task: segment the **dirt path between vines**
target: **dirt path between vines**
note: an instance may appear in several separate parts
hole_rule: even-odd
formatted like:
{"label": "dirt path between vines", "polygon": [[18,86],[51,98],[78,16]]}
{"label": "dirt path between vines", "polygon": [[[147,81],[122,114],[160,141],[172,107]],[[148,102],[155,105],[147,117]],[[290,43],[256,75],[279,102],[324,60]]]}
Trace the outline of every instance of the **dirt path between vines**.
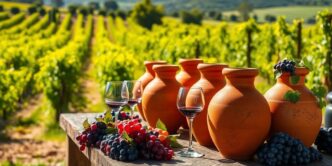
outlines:
{"label": "dirt path between vines", "polygon": [[92,39],[91,38],[90,45],[89,54],[85,62],[83,70],[83,76],[81,79],[81,87],[80,87],[82,94],[83,100],[85,100],[85,104],[83,109],[80,111],[84,112],[88,112],[97,111],[101,112],[104,110],[90,110],[92,109],[102,101],[102,97],[101,97],[99,84],[95,79],[93,75],[93,71],[95,67],[92,61],[94,55],[93,54],[93,49],[92,51],[93,46],[95,43],[95,36],[97,28],[97,18],[96,14],[93,18],[94,20],[94,24]]}
{"label": "dirt path between vines", "polygon": [[[49,166],[53,166],[64,165],[66,154],[66,141],[51,141],[42,139],[41,136],[44,132],[46,126],[39,125],[15,126],[15,122],[11,123],[6,123],[5,126],[10,126],[5,129],[0,131],[0,164],[6,161],[10,164],[22,163],[24,165],[32,165],[43,164]],[[99,90],[99,85],[93,77],[92,75],[94,67],[91,61],[92,56],[92,48],[95,42],[94,36],[96,29],[96,16],[94,16],[94,30],[91,41],[89,53],[82,69],[83,74],[81,79],[80,96],[78,99],[83,99],[81,107],[74,107],[70,109],[74,112],[91,112],[87,106],[94,106],[101,102],[102,100]],[[31,114],[43,104],[42,99],[42,94],[30,99],[15,116],[12,120],[16,121],[31,116]]]}
{"label": "dirt path between vines", "polygon": [[6,122],[7,128],[0,133],[1,137],[0,142],[0,163],[5,162],[10,164],[14,164],[21,163],[25,165],[30,164],[35,164],[42,163],[51,166],[61,165],[64,160],[65,156],[65,142],[54,141],[44,140],[39,139],[45,128],[39,124],[35,125],[27,126],[19,126],[14,124],[20,119],[29,117],[37,108],[41,106],[42,102],[41,103],[42,98],[40,94],[36,96],[31,98],[27,102],[26,106],[21,107],[22,108],[10,121]]}
{"label": "dirt path between vines", "polygon": [[[40,94],[30,98],[22,105],[20,109],[11,119],[6,122],[2,122],[0,125],[2,125],[4,129],[0,131],[0,165],[5,162],[7,162],[6,164],[14,165],[18,163],[24,165],[36,165],[41,164],[51,166],[63,165],[65,159],[66,149],[65,141],[57,140],[58,141],[53,141],[43,138],[46,128],[45,123],[41,122],[36,124],[18,124],[17,122],[32,115],[36,109],[40,108],[43,103],[44,105],[42,94]],[[59,20],[62,20],[64,15],[62,14]],[[72,20],[75,22],[75,19]]]}

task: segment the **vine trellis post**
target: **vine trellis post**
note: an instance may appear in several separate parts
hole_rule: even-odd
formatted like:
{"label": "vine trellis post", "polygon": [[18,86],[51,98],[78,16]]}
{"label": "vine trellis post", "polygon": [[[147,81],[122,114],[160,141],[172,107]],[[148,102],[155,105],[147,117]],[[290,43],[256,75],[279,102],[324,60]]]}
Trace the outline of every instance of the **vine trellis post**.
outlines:
{"label": "vine trellis post", "polygon": [[302,43],[302,21],[298,21],[297,24],[297,57],[295,58],[300,59],[301,59]]}
{"label": "vine trellis post", "polygon": [[252,41],[252,31],[249,27],[247,30],[247,49],[246,53],[247,61],[247,67],[251,67],[251,59],[252,45],[251,47]]}

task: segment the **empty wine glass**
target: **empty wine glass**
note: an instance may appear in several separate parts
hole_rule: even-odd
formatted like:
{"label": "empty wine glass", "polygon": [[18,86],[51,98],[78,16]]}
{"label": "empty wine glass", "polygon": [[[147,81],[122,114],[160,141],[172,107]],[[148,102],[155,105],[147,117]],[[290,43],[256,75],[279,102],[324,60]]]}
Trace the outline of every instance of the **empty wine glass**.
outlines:
{"label": "empty wine glass", "polygon": [[199,87],[191,87],[193,88],[185,87],[181,87],[179,90],[177,100],[177,106],[180,112],[186,117],[188,122],[189,122],[189,146],[187,150],[181,151],[177,154],[183,157],[190,157],[195,158],[204,156],[205,155],[195,151],[194,150],[192,146],[192,125],[193,121],[197,114],[201,112],[204,107],[204,103],[205,105],[203,90]]}
{"label": "empty wine glass", "polygon": [[129,94],[128,103],[129,108],[130,106],[131,112],[131,117],[133,117],[134,111],[137,104],[141,103],[142,93],[143,92],[142,87],[141,81],[130,80],[126,80],[125,82],[124,80],[124,84],[126,84],[128,89]]}
{"label": "empty wine glass", "polygon": [[105,90],[105,102],[110,109],[114,112],[115,118],[115,122],[117,122],[118,118],[118,114],[119,112],[122,108],[122,106],[126,105],[129,97],[128,98],[129,94],[128,89],[126,84],[125,84],[121,81],[109,81],[111,82],[107,82]]}

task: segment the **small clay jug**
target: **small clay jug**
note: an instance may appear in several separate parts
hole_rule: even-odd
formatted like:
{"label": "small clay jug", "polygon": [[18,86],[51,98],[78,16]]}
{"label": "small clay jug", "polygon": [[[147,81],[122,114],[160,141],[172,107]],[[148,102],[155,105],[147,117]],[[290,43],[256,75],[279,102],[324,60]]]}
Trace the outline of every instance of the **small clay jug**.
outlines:
{"label": "small clay jug", "polygon": [[[165,64],[168,62],[164,61],[144,61],[145,69],[145,73],[137,80],[140,81],[143,89],[144,90],[148,83],[154,79],[155,75],[155,74],[152,68],[154,66],[152,65],[161,64]],[[146,121],[145,117],[143,113],[142,106],[143,105],[139,104],[138,103],[137,108],[140,114],[144,121]]]}
{"label": "small clay jug", "polygon": [[156,74],[155,78],[146,86],[143,92],[142,102],[142,106],[145,117],[149,125],[156,128],[156,123],[159,119],[165,124],[167,128],[169,133],[174,134],[176,133],[181,124],[182,117],[181,113],[177,110],[177,97],[178,91],[181,85],[176,81],[175,77],[176,73],[179,69],[179,67],[175,65],[154,65],[153,68]]}
{"label": "small clay jug", "polygon": [[[202,63],[197,66],[201,76],[199,80],[191,87],[201,87],[203,91],[205,103],[205,106],[201,112],[194,118],[193,125],[193,133],[196,140],[200,145],[205,146],[214,146],[210,135],[208,130],[207,121],[207,109],[210,102],[210,101],[217,91],[218,91],[223,87],[225,86],[225,80],[223,75],[222,74],[222,70],[228,65],[222,64],[214,64]],[[193,102],[195,99],[189,97],[191,92],[189,91],[188,93],[188,97],[186,101],[188,103]]]}
{"label": "small clay jug", "polygon": [[[197,67],[199,63],[203,63],[203,60],[199,59],[181,59],[180,58],[179,63],[182,69],[176,76],[176,80],[182,85],[180,86],[190,87],[200,79],[200,73],[197,68]],[[186,129],[188,129],[188,125],[185,117],[183,115],[182,120],[182,127]]]}
{"label": "small clay jug", "polygon": [[255,77],[258,75],[258,70],[253,68],[225,68],[222,73],[226,78],[226,85],[219,91],[216,94],[211,100],[208,109],[208,128],[212,139],[215,145],[221,154],[223,156],[230,159],[239,160],[245,160],[250,159],[258,148],[264,141],[268,135],[271,121],[271,116],[268,103],[263,96],[255,89],[254,84]]}
{"label": "small clay jug", "polygon": [[[295,75],[300,77],[299,81],[295,84],[290,82],[290,73],[284,73],[277,79],[277,83],[270,89],[265,93],[265,97],[269,104],[272,115],[271,134],[278,132],[284,132],[296,138],[301,140],[309,148],[314,142],[319,132],[322,121],[322,114],[321,110],[313,93],[304,85],[305,81],[305,77],[310,71],[306,68],[295,68]],[[296,91],[299,93],[299,100],[295,102],[290,102],[286,97],[286,92],[293,92]]]}

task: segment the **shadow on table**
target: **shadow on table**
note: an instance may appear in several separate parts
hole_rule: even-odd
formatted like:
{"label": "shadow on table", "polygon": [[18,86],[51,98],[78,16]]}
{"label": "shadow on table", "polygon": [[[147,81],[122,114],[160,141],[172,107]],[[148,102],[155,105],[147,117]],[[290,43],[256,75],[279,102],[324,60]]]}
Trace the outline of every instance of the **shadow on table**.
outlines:
{"label": "shadow on table", "polygon": [[185,163],[185,161],[182,161],[177,159],[173,159],[169,161],[162,161],[146,160],[138,160],[133,163],[137,164],[141,164],[156,165],[171,164],[176,164]]}

